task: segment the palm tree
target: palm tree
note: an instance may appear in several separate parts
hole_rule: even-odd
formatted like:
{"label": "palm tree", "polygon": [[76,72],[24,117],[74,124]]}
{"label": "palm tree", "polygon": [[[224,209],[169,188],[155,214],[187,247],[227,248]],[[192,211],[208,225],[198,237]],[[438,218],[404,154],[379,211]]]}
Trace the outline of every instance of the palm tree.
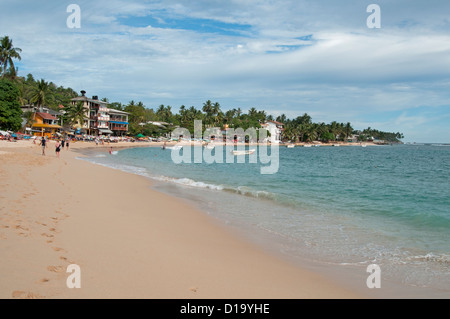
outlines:
{"label": "palm tree", "polygon": [[211,101],[209,100],[207,100],[203,105],[202,111],[206,113],[206,123],[204,124],[211,124],[213,119],[212,120],[213,114],[213,106]]}
{"label": "palm tree", "polygon": [[166,111],[165,112],[165,107],[162,103],[158,108],[156,112],[156,114],[159,120],[162,121],[164,120],[165,113]]}
{"label": "palm tree", "polygon": [[166,108],[164,115],[164,120],[169,123],[171,122],[171,119],[173,115],[171,110],[171,106],[169,104]]}
{"label": "palm tree", "polygon": [[6,36],[0,39],[0,66],[2,70],[2,77],[4,77],[7,73],[8,65],[10,70],[14,75],[16,68],[15,70],[13,59],[18,59],[20,62],[21,58],[21,57],[19,53],[22,51],[20,48],[14,48],[12,41],[8,36]]}
{"label": "palm tree", "polygon": [[79,101],[76,105],[69,108],[69,117],[68,119],[70,123],[77,123],[80,125],[80,129],[84,125],[84,121],[86,118],[86,108],[85,110],[83,101]]}
{"label": "palm tree", "polygon": [[212,114],[214,121],[214,125],[217,126],[217,125],[223,118],[223,114],[220,109],[220,105],[217,101],[212,107],[211,112],[212,110]]}
{"label": "palm tree", "polygon": [[236,110],[236,114],[239,119],[242,113],[242,111],[240,107]]}
{"label": "palm tree", "polygon": [[257,112],[256,108],[252,107],[248,112],[249,117],[255,119],[257,115],[258,112]]}
{"label": "palm tree", "polygon": [[277,123],[278,122],[285,123],[287,119],[286,115],[284,113],[282,114],[276,118]]}
{"label": "palm tree", "polygon": [[39,108],[44,105],[46,104],[52,95],[50,91],[50,87],[48,82],[46,82],[42,79],[37,83],[37,87],[35,89],[31,98],[31,102],[36,104]]}
{"label": "palm tree", "polygon": [[353,129],[350,122],[347,122],[345,126],[345,134],[347,139],[348,139],[353,130]]}

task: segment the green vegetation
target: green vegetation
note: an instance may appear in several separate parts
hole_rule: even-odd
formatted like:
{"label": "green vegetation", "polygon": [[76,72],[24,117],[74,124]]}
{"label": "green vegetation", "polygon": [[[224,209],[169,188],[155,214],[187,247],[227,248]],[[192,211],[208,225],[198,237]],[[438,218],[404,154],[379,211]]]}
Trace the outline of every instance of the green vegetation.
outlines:
{"label": "green vegetation", "polygon": [[69,106],[71,99],[79,95],[72,89],[58,86],[52,82],[47,82],[43,79],[39,80],[34,79],[33,75],[28,74],[26,78],[22,77],[16,77],[13,79],[20,91],[20,101],[21,105],[26,105],[45,106],[56,111],[60,111],[59,105],[63,105],[65,107]]}
{"label": "green vegetation", "polygon": [[20,107],[19,100],[19,91],[13,83],[6,79],[1,79],[0,82],[0,129],[5,130],[17,131],[21,129],[22,125],[22,111]]}
{"label": "green vegetation", "polygon": [[375,129],[371,129],[370,127],[362,131],[357,131],[358,135],[359,133],[358,139],[362,141],[365,141],[373,137],[374,138],[379,140],[383,140],[387,142],[391,142],[394,143],[399,141],[399,140],[404,138],[403,134],[399,132],[396,133],[379,131]]}
{"label": "green vegetation", "polygon": [[[141,102],[130,101],[127,105],[117,102],[109,102],[107,98],[101,99],[109,104],[110,108],[129,112],[129,128],[128,135],[135,136],[142,134],[148,136],[160,136],[171,132],[173,128],[178,126],[186,128],[192,133],[194,132],[194,120],[201,120],[203,124],[203,130],[208,127],[231,128],[241,128],[245,130],[250,127],[259,128],[263,122],[275,120],[284,124],[283,140],[294,142],[310,142],[318,140],[325,142],[338,141],[345,141],[357,135],[357,141],[367,141],[373,139],[377,139],[392,143],[398,143],[404,134],[384,132],[368,128],[362,131],[355,131],[350,122],[340,123],[334,121],[329,124],[312,122],[311,117],[306,113],[293,119],[289,119],[283,114],[275,118],[262,110],[260,111],[253,107],[246,112],[237,107],[223,112],[219,103],[207,100],[201,108],[181,106],[178,113],[173,113],[171,106],[160,105],[156,110],[147,107]],[[60,86],[42,79],[38,81],[29,73],[26,77],[19,77],[13,63],[13,59],[21,59],[19,54],[22,50],[13,46],[12,40],[6,36],[0,39],[0,70],[3,81],[0,99],[1,106],[0,115],[0,126],[16,130],[20,129],[20,121],[16,120],[21,108],[17,109],[17,105],[26,105],[45,106],[60,112],[60,105],[64,106],[65,113],[63,117],[63,123],[71,125],[81,123],[84,119],[84,110],[81,104],[71,105],[71,99],[79,95],[72,89]],[[32,120],[31,114],[24,114],[24,118],[29,124]]]}

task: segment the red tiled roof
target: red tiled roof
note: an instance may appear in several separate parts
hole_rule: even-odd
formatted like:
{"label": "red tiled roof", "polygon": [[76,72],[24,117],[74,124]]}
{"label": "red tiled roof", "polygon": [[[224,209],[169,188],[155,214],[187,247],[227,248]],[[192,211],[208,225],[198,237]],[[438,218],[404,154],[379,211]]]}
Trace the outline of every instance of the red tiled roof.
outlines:
{"label": "red tiled roof", "polygon": [[38,112],[37,114],[44,119],[51,120],[57,120],[57,118],[48,113],[46,113]]}

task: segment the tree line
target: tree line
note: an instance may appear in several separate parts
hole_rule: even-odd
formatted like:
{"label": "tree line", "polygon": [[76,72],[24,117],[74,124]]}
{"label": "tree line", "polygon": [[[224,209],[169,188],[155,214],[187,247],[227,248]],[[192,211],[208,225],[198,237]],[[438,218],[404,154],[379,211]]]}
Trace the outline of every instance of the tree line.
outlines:
{"label": "tree line", "polygon": [[[287,118],[285,114],[276,117],[254,107],[245,112],[240,107],[227,110],[222,110],[219,102],[205,101],[200,109],[194,106],[180,105],[178,112],[174,112],[170,105],[160,105],[155,109],[146,107],[142,102],[131,101],[125,105],[119,102],[109,102],[106,97],[101,100],[109,103],[110,108],[129,112],[129,135],[134,136],[140,134],[148,136],[160,136],[169,133],[177,126],[186,128],[193,133],[194,129],[194,120],[202,120],[203,130],[207,127],[232,128],[241,128],[245,130],[251,127],[260,128],[263,123],[269,121],[276,121],[284,124],[283,139],[290,142],[335,141],[344,141],[354,135],[358,135],[358,141],[366,141],[372,138],[380,139],[389,142],[400,142],[404,135],[400,133],[384,132],[369,128],[362,130],[355,130],[350,122],[342,123],[334,121],[328,124],[323,122],[315,123],[307,113],[292,119]],[[20,105],[31,105],[38,108],[44,106],[57,111],[64,110],[63,123],[70,126],[85,119],[85,111],[81,103],[71,105],[71,99],[79,95],[71,88],[65,88],[43,79],[36,80],[31,73],[24,77],[18,76],[14,63],[14,59],[21,59],[20,55],[21,49],[14,47],[10,38],[6,36],[0,39],[0,128],[19,131],[23,117],[26,121],[26,125],[31,126],[33,119],[33,112],[22,114]],[[161,126],[151,122],[163,122]]]}

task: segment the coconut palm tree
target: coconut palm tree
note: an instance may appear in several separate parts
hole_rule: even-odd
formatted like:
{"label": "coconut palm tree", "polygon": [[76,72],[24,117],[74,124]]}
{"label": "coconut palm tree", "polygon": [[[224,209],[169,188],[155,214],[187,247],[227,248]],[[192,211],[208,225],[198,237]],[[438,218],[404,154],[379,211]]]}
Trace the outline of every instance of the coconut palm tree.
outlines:
{"label": "coconut palm tree", "polygon": [[6,36],[0,39],[0,59],[1,73],[3,78],[7,74],[8,66],[11,73],[15,74],[16,72],[14,65],[13,59],[18,59],[20,62],[21,58],[20,53],[22,50],[19,48],[14,48],[12,41],[8,36]]}
{"label": "coconut palm tree", "polygon": [[212,109],[211,109],[214,122],[214,124],[216,127],[221,120],[222,119],[223,121],[223,114],[221,111],[220,106],[221,105],[217,102],[213,104]]}
{"label": "coconut palm tree", "polygon": [[348,139],[353,130],[353,129],[350,122],[347,122],[345,126],[345,131],[346,139]]}
{"label": "coconut palm tree", "polygon": [[37,86],[34,91],[31,98],[31,102],[36,104],[38,108],[39,108],[47,103],[51,97],[52,96],[49,83],[41,79],[37,84]]}
{"label": "coconut palm tree", "polygon": [[77,123],[80,125],[80,129],[84,125],[84,121],[86,118],[86,109],[84,105],[83,101],[79,101],[76,105],[70,107],[68,111],[68,119],[69,123]]}
{"label": "coconut palm tree", "polygon": [[165,107],[162,103],[157,109],[156,114],[159,120],[162,121],[164,120],[165,112],[166,114]]}
{"label": "coconut palm tree", "polygon": [[209,100],[207,100],[203,105],[202,111],[206,113],[205,116],[205,125],[211,125],[213,121],[213,106],[211,101]]}

